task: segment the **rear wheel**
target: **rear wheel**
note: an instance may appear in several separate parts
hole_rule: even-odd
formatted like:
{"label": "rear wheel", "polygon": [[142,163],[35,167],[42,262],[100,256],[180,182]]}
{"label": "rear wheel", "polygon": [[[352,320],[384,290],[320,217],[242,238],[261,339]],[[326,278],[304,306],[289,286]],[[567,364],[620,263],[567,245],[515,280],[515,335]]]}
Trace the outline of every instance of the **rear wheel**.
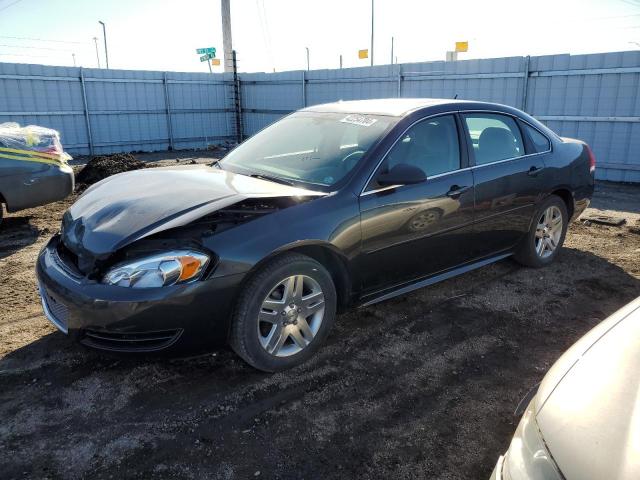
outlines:
{"label": "rear wheel", "polygon": [[1,201],[0,204],[0,227],[1,227],[3,222],[4,216],[4,205]]}
{"label": "rear wheel", "polygon": [[331,276],[321,264],[309,257],[298,254],[285,254],[264,266],[245,285],[238,301],[231,327],[230,343],[235,352],[248,363],[258,369],[271,372],[287,369],[306,361],[317,351],[327,336],[335,318],[336,306],[336,292]]}
{"label": "rear wheel", "polygon": [[565,239],[568,223],[568,213],[565,203],[560,197],[552,195],[541,204],[536,213],[529,232],[522,242],[514,258],[524,265],[534,267],[542,267],[551,263],[555,258]]}

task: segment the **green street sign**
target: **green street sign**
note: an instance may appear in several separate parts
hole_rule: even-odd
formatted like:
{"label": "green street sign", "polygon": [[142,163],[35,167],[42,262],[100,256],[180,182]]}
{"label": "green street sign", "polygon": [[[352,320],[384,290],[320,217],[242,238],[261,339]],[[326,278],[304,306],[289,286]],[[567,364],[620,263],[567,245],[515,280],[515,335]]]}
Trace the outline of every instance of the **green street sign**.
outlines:
{"label": "green street sign", "polygon": [[208,53],[206,54],[201,56],[200,59],[201,62],[204,62],[209,60],[215,58],[215,54],[213,53]]}
{"label": "green street sign", "polygon": [[207,47],[209,48],[200,48],[196,49],[196,53],[201,55],[206,54],[212,54],[212,56],[208,58],[215,58],[216,48],[212,47]]}

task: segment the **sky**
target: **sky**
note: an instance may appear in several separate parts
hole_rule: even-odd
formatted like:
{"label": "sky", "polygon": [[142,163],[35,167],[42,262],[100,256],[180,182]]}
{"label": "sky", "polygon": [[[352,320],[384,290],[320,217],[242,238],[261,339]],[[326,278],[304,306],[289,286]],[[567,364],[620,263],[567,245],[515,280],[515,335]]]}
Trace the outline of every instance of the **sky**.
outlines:
{"label": "sky", "polygon": [[[460,60],[466,59],[565,53],[577,54],[640,49],[640,0],[374,0],[374,63],[378,65],[391,63],[391,38],[394,37],[394,55],[399,63],[444,60],[447,50],[453,50],[456,41],[469,41],[469,52],[458,55]],[[105,67],[101,20],[106,23],[110,68],[208,72],[207,64],[199,61],[195,48],[214,46],[222,57],[222,41],[219,0],[0,0],[0,61],[72,66],[75,61],[78,66],[97,68],[95,37],[101,66]],[[371,30],[371,0],[231,0],[232,35],[240,70],[249,72],[298,70],[306,68],[306,47],[310,48],[310,69],[338,68],[341,53],[344,67],[368,66],[371,59],[358,60],[358,50],[370,48]],[[223,67],[213,67],[214,71],[221,72]]]}

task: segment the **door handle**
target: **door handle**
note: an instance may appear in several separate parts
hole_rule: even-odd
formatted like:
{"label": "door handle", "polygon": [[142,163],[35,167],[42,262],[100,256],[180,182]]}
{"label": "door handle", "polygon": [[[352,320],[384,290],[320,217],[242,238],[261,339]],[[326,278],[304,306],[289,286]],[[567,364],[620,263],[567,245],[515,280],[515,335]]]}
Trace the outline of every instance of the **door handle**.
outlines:
{"label": "door handle", "polygon": [[464,186],[452,185],[446,195],[452,198],[456,198],[471,188],[470,186]]}
{"label": "door handle", "polygon": [[538,175],[543,169],[542,167],[532,166],[531,166],[527,173],[530,176],[534,177]]}

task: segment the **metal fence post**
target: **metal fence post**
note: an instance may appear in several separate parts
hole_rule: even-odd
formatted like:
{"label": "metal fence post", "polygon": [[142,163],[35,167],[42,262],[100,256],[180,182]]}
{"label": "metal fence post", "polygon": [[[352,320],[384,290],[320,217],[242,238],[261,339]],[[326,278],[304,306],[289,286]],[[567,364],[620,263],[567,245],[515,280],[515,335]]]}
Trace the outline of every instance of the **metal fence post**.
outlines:
{"label": "metal fence post", "polygon": [[242,110],[241,87],[241,81],[238,74],[236,50],[232,50],[232,55],[233,77],[233,82],[235,109],[236,116],[235,120],[236,134],[236,140],[238,144],[242,142],[243,138],[243,125]]}
{"label": "metal fence post", "polygon": [[302,74],[302,85],[301,83],[302,91],[302,104],[303,108],[307,106],[306,93],[306,73],[303,69]]}
{"label": "metal fence post", "polygon": [[530,56],[525,57],[524,68],[523,86],[522,93],[522,102],[521,109],[526,112],[527,110],[528,85],[528,81],[530,73],[529,67],[530,63]]}
{"label": "metal fence post", "polygon": [[170,149],[172,150],[174,149],[173,138],[172,126],[171,111],[170,101],[167,80],[167,72],[165,71],[163,75],[163,79],[165,102],[166,112],[168,132]]}
{"label": "metal fence post", "polygon": [[94,154],[93,142],[92,137],[90,121],[88,105],[87,101],[85,81],[84,76],[83,69],[84,68],[80,67],[80,78],[82,94],[84,111],[89,149],[90,155]]}

